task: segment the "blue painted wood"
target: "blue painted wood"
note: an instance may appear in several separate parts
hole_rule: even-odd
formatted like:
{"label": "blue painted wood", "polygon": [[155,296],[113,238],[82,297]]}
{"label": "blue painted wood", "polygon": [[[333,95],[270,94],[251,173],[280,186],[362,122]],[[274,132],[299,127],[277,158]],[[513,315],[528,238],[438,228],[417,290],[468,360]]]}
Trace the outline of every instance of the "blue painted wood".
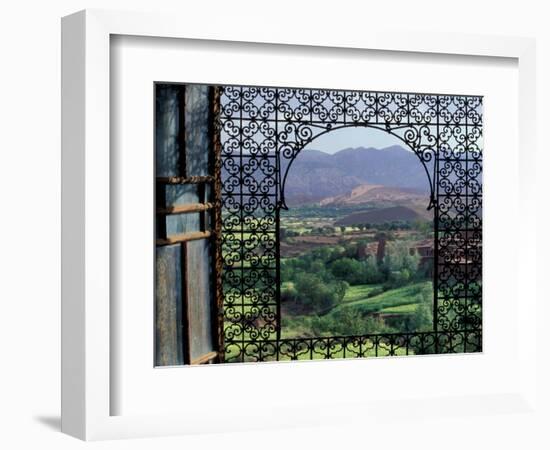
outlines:
{"label": "blue painted wood", "polygon": [[201,176],[209,174],[209,159],[211,143],[209,133],[209,87],[202,85],[187,85],[185,96],[185,131],[187,176]]}
{"label": "blue painted wood", "polygon": [[[166,204],[168,207],[173,206],[194,203],[198,203],[202,202],[198,192],[199,189],[197,185],[175,185],[175,186],[166,186]],[[189,232],[200,231],[200,215],[197,213],[189,213],[185,214],[166,216],[166,229],[168,235]]]}
{"label": "blue painted wood", "polygon": [[212,319],[213,295],[211,280],[211,272],[212,268],[211,257],[211,245],[209,240],[200,240],[187,243],[188,281],[188,304],[189,324],[191,340],[190,352],[192,360],[201,356],[207,353],[215,350],[212,335]]}
{"label": "blue painted wood", "polygon": [[155,308],[155,366],[180,365],[184,363],[183,354],[182,309],[181,249],[180,245],[159,247],[156,250],[156,269],[155,292],[156,297]]}
{"label": "blue painted wood", "polygon": [[180,149],[178,139],[180,118],[179,105],[179,94],[180,88],[176,86],[164,85],[156,85],[155,134],[156,176],[163,177],[178,176],[178,161]]}

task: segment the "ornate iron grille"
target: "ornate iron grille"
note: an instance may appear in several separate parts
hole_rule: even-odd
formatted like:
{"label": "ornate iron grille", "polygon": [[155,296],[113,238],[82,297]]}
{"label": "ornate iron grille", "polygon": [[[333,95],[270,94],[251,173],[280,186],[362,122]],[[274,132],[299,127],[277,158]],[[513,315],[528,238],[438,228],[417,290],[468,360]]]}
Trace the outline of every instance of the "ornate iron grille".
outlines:
{"label": "ornate iron grille", "polygon": [[[287,88],[224,86],[221,90],[219,118],[222,172],[222,278],[224,294],[223,309],[225,362],[381,356],[435,353],[481,352],[482,308],[481,270],[482,266],[482,97],[473,96]],[[279,210],[286,209],[284,189],[287,172],[292,162],[303,148],[320,135],[343,127],[369,127],[385,131],[400,139],[417,155],[428,178],[430,187],[429,209],[434,209],[434,270],[433,331],[429,332],[281,339]]]}

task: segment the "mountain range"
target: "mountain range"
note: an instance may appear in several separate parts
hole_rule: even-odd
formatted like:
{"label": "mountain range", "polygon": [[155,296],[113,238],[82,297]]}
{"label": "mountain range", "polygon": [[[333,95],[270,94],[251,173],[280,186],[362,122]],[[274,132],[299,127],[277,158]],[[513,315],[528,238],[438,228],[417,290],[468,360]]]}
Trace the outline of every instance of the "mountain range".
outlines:
{"label": "mountain range", "polygon": [[[317,202],[325,205],[341,203],[350,204],[363,203],[377,199],[381,201],[425,199],[429,190],[428,179],[424,169],[418,158],[414,153],[396,145],[382,149],[370,148],[347,148],[331,154],[315,150],[303,150],[291,164],[284,187],[286,201],[289,206]],[[283,174],[288,165],[286,160],[282,164]]]}

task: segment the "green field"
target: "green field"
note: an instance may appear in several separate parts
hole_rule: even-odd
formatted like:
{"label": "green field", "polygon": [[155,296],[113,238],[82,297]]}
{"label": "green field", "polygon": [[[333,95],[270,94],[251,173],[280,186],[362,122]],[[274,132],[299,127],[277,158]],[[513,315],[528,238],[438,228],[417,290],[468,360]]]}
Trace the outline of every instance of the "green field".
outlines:
{"label": "green field", "polygon": [[387,314],[406,316],[415,313],[419,305],[426,301],[424,297],[432,288],[432,282],[424,281],[398,288],[386,290],[378,294],[383,288],[381,284],[349,286],[342,303],[320,317],[313,317],[305,315],[283,315],[283,337],[287,338],[304,337],[315,337],[315,321],[338,321],[341,316],[346,313],[350,316],[367,318]]}
{"label": "green field", "polygon": [[415,307],[412,310],[412,305],[416,305],[422,302],[421,292],[425,288],[431,288],[432,284],[430,281],[424,281],[399,288],[388,290],[378,295],[373,296],[369,298],[368,293],[380,287],[380,285],[358,285],[349,287],[344,298],[344,303],[334,309],[331,313],[343,308],[353,308],[355,312],[362,313],[391,312],[385,309],[409,307],[409,309],[394,312],[409,312],[414,311]]}
{"label": "green field", "polygon": [[365,284],[359,285],[350,286],[347,290],[343,300],[344,304],[349,304],[361,301],[367,300],[370,295],[372,295],[372,292],[383,288],[383,284]]}
{"label": "green field", "polygon": [[411,303],[413,304],[408,304],[404,305],[396,306],[385,308],[380,311],[381,313],[392,314],[409,314],[414,313],[417,309],[419,304],[417,303]]}

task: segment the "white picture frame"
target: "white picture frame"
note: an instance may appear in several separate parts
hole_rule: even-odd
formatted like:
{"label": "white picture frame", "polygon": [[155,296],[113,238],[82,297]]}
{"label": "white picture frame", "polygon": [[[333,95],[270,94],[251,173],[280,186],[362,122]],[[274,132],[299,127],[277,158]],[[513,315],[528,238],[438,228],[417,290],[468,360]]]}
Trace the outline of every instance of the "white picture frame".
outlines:
{"label": "white picture frame", "polygon": [[[518,62],[519,134],[519,170],[518,197],[523,200],[517,206],[525,230],[535,230],[535,188],[531,174],[535,172],[535,45],[532,39],[431,33],[409,33],[356,31],[328,36],[320,30],[295,28],[286,30],[283,37],[277,27],[265,27],[261,30],[220,24],[215,28],[205,27],[204,20],[191,21],[169,15],[87,10],[65,17],[62,23],[62,107],[62,173],[62,431],[85,440],[168,435],[237,429],[265,429],[268,417],[269,427],[293,426],[376,415],[376,410],[390,411],[389,403],[364,404],[350,401],[328,407],[321,399],[315,404],[308,400],[301,407],[280,405],[261,412],[253,411],[248,421],[232,421],[206,408],[198,408],[192,413],[112,415],[111,338],[114,326],[110,319],[110,258],[111,254],[110,169],[110,107],[112,99],[110,88],[111,36],[118,35],[249,43],[279,44],[320,47],[335,51],[349,49],[510,58]],[[523,292],[522,303],[517,316],[517,345],[522,347],[517,383],[502,394],[472,395],[470,404],[462,398],[402,399],[409,414],[425,414],[430,405],[442,414],[471,414],[468,406],[474,404],[477,413],[495,414],[505,407],[519,413],[536,408],[536,328],[533,317],[523,311],[536,309],[536,286],[533,280]],[[536,261],[535,233],[523,233],[523,245],[518,251],[520,260]],[[533,266],[518,265],[518,280],[532,280],[536,271]],[[306,370],[312,373],[321,369],[317,363]],[[278,370],[272,364],[262,372]],[[354,370],[348,363],[346,370]]]}

